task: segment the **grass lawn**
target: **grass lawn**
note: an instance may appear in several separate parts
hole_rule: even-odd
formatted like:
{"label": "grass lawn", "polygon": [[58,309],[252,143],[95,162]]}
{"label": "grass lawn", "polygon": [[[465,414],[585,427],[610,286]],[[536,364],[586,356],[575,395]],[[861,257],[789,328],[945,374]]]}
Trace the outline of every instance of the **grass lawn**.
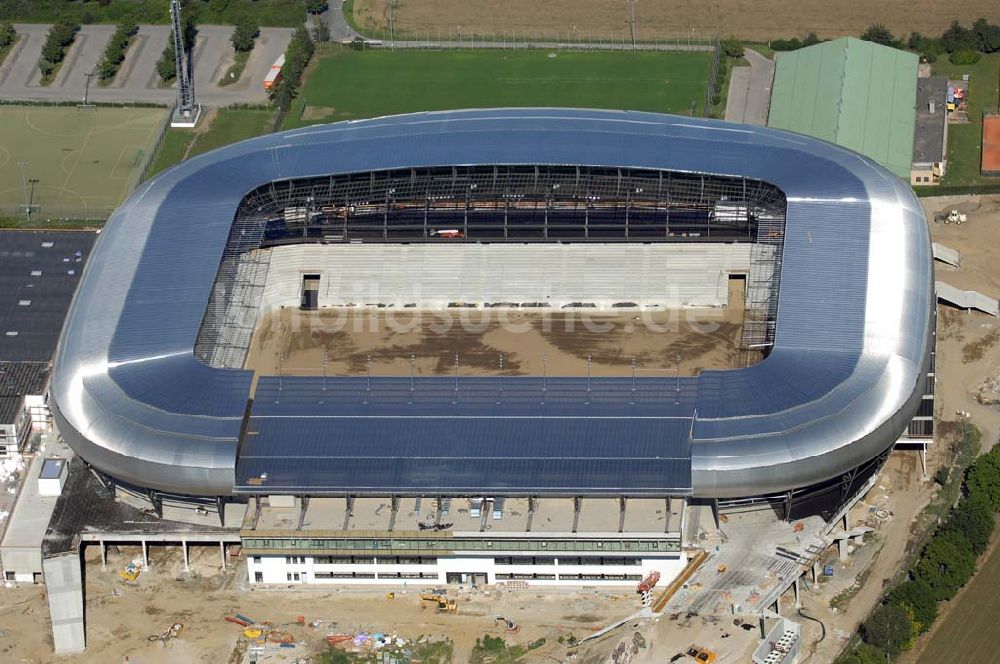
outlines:
{"label": "grass lawn", "polygon": [[235,142],[261,135],[269,132],[275,111],[252,109],[222,109],[217,112],[208,127],[202,127],[195,131],[187,129],[168,129],[150,171],[151,176],[183,160]]}
{"label": "grass lawn", "polygon": [[218,83],[219,86],[225,86],[230,85],[239,81],[251,53],[250,51],[242,52],[236,51],[234,58],[234,62],[223,74]]}
{"label": "grass lawn", "polygon": [[639,110],[688,114],[694,101],[696,115],[701,116],[711,65],[711,53],[626,53],[531,50],[527,51],[401,51],[375,50],[359,52],[339,47],[310,67],[304,89],[285,118],[285,129],[311,124],[410,112],[464,108],[560,106]]}
{"label": "grass lawn", "polygon": [[0,217],[17,217],[21,215],[26,196],[26,181],[36,180],[32,205],[37,206],[35,218],[106,218],[132,189],[138,176],[138,171],[152,147],[167,113],[164,108],[116,108],[100,107],[91,111],[81,111],[74,107],[0,106]]}
{"label": "grass lawn", "polygon": [[1000,178],[985,178],[980,175],[982,132],[982,110],[997,110],[1000,75],[1000,53],[984,55],[976,65],[956,66],[947,61],[947,56],[942,56],[933,66],[935,75],[947,75],[953,79],[960,79],[962,74],[970,74],[969,124],[951,124],[948,128],[948,167],[942,186],[1000,184]]}

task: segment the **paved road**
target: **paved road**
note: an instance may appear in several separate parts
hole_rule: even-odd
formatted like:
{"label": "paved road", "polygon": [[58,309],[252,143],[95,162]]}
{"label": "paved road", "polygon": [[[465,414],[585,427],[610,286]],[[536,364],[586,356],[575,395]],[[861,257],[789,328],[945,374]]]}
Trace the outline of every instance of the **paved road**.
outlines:
{"label": "paved road", "polygon": [[[82,100],[86,84],[86,73],[94,70],[115,26],[86,26],[82,28],[54,82],[44,87],[40,85],[37,64],[49,25],[17,25],[16,29],[22,36],[15,51],[9,55],[0,71],[0,96],[9,99],[42,100]],[[217,83],[234,59],[230,38],[233,28],[229,26],[200,26],[193,55],[196,98],[201,103],[210,106],[223,106],[235,103],[262,103],[267,101],[262,82],[273,62],[286,49],[293,30],[286,28],[263,28],[239,83],[219,88]],[[156,102],[168,104],[176,99],[176,87],[160,87],[155,67],[169,38],[169,26],[142,25],[116,79],[109,86],[99,86],[94,79],[90,89],[90,100],[110,102]]]}
{"label": "paved road", "polygon": [[331,41],[339,42],[352,40],[357,37],[361,36],[350,27],[345,18],[343,12],[343,4],[342,0],[329,0],[327,11],[322,14],[320,18],[326,21],[331,35]]}
{"label": "paved road", "polygon": [[744,49],[744,55],[751,66],[735,67],[731,75],[725,117],[727,121],[764,126],[767,121],[771,89],[774,75],[775,62],[750,49]]}

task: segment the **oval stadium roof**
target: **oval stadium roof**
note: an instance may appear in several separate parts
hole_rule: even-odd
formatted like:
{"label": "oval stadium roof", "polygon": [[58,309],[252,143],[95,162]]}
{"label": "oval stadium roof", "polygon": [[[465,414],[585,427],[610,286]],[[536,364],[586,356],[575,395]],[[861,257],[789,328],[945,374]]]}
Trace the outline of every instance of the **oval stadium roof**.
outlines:
{"label": "oval stadium roof", "polygon": [[[189,160],[142,185],[110,219],[90,259],[61,336],[50,394],[63,438],[90,464],[132,485],[181,494],[230,495],[235,492],[472,494],[690,494],[707,497],[733,497],[785,491],[836,477],[887,450],[915,412],[929,347],[933,301],[929,234],[919,204],[907,185],[872,160],[829,143],[783,131],[647,113],[558,109],[501,109],[417,114],[313,127],[253,139]],[[408,167],[484,164],[581,165],[656,169],[746,177],[774,183],[788,199],[774,350],[757,366],[681,379],[595,379],[592,393],[581,379],[504,377],[502,403],[493,397],[496,379],[465,377],[458,392],[452,379],[422,378],[419,399],[408,391],[409,378],[339,378],[321,400],[317,378],[261,378],[252,412],[259,434],[239,443],[253,377],[249,371],[210,368],[192,353],[238,205],[247,193],[268,181]]]}

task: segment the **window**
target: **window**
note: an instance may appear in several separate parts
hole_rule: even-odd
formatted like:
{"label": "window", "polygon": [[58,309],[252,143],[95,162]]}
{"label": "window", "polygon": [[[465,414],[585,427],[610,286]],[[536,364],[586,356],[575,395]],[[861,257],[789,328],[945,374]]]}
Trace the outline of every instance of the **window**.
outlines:
{"label": "window", "polygon": [[19,306],[30,306],[32,300],[28,299],[20,299],[18,303]]}
{"label": "window", "polygon": [[32,275],[30,276],[37,277],[42,276],[42,274],[43,274],[41,270],[32,270],[30,274]]}
{"label": "window", "polygon": [[257,564],[261,564],[261,556],[253,556],[253,563]]}

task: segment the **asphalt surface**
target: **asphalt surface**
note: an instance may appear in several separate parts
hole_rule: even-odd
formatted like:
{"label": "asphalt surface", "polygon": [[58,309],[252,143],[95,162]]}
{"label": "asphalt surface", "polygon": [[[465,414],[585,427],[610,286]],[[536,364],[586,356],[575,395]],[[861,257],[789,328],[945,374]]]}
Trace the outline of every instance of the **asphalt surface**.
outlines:
{"label": "asphalt surface", "polygon": [[[56,78],[50,86],[42,86],[37,65],[49,26],[20,24],[16,28],[22,39],[0,68],[0,96],[7,99],[66,101],[83,99],[87,83],[87,73],[94,71],[114,30],[114,26],[98,25],[82,27]],[[233,28],[229,26],[200,26],[193,54],[195,92],[197,101],[208,106],[224,106],[235,103],[265,103],[266,97],[262,82],[273,63],[286,48],[294,30],[287,28],[263,28],[241,78],[237,83],[223,87],[216,85],[234,59],[229,39]],[[170,104],[176,97],[176,87],[160,87],[156,66],[169,37],[169,27],[142,25],[115,80],[106,86],[98,85],[96,77],[91,82],[89,95],[90,101],[113,102],[156,102]]]}
{"label": "asphalt surface", "polygon": [[773,81],[775,65],[773,61],[750,49],[744,49],[744,56],[748,61],[750,66],[736,67],[732,70],[726,108],[725,119],[728,121],[762,126],[766,125],[768,115],[771,86]]}

